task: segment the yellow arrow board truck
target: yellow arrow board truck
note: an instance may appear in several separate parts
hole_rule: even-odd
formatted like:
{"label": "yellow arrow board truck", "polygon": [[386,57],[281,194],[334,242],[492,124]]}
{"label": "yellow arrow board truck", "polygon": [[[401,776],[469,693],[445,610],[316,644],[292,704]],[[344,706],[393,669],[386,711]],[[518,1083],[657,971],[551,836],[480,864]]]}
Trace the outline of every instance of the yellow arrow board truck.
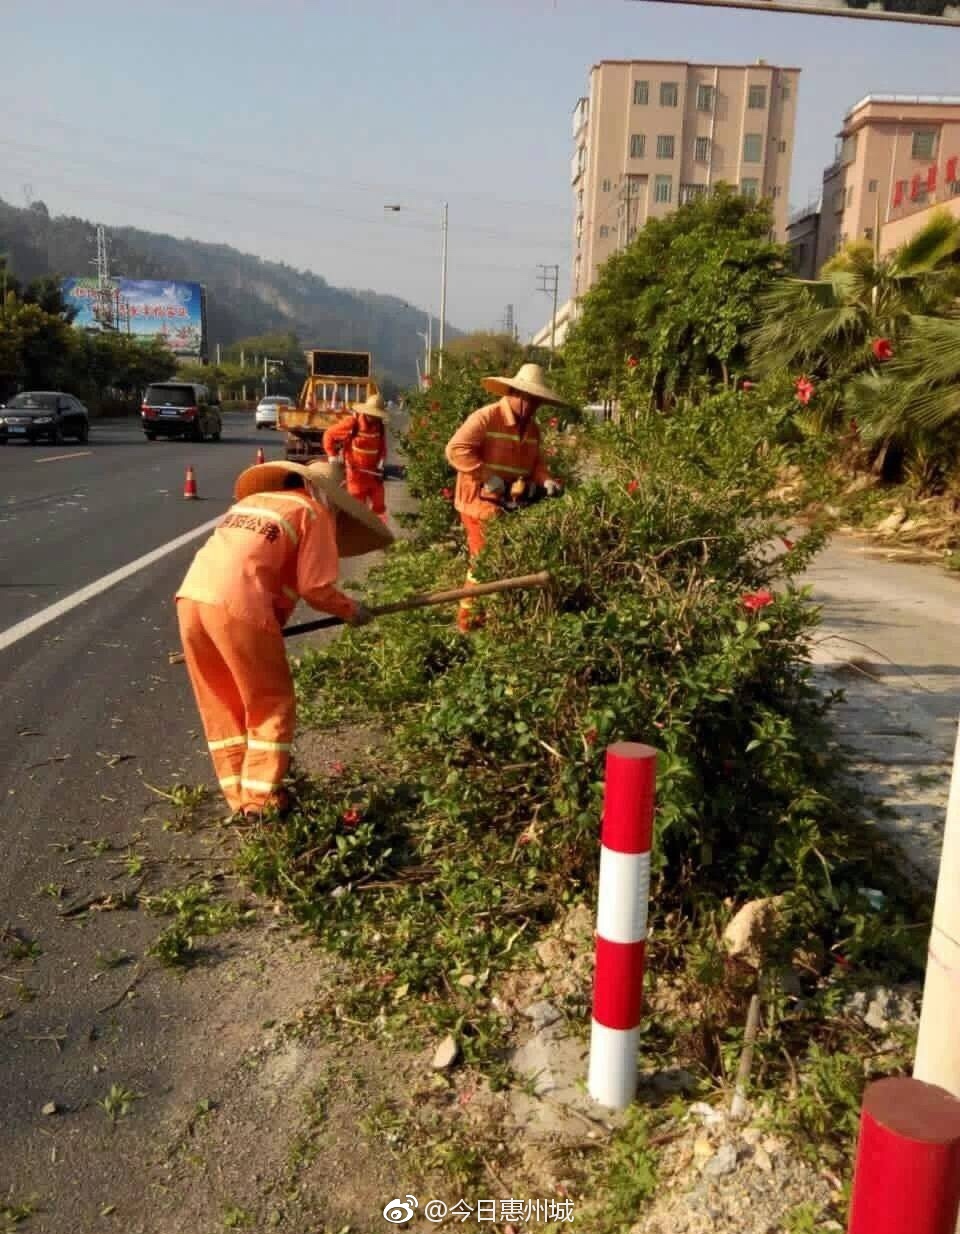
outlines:
{"label": "yellow arrow board truck", "polygon": [[285,433],[286,456],[290,461],[306,462],[325,455],[322,443],[323,432],[356,403],[363,403],[371,395],[378,393],[378,385],[371,375],[371,357],[369,352],[312,349],[305,352],[307,363],[307,376],[295,407],[279,407],[278,428]]}

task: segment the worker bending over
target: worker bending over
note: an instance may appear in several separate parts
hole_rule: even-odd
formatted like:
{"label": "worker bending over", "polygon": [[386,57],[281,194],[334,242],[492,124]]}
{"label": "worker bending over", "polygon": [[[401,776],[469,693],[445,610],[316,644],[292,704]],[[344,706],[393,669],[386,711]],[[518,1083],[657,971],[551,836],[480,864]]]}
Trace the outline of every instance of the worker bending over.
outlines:
{"label": "worker bending over", "polygon": [[386,427],[387,414],[382,396],[378,393],[369,396],[364,404],[354,404],[352,413],[341,418],[324,433],[323,444],[328,459],[332,464],[340,457],[345,465],[348,492],[371,509],[382,521],[386,521],[386,508],[384,490],[384,468],[387,450]]}
{"label": "worker bending over", "polygon": [[359,626],[370,619],[366,608],[336,587],[340,559],[384,548],[392,539],[390,531],[331,478],[326,463],[306,465],[279,461],[251,466],[240,475],[235,486],[236,502],[195,557],[175,598],[185,659],[219,784],[233,813],[257,818],[267,808],[282,813],[290,804],[282,783],[288,770],[295,723],[294,689],[281,630],[301,598],[315,609]]}
{"label": "worker bending over", "polygon": [[[464,525],[471,564],[466,581],[473,584],[472,561],[484,546],[488,522],[503,512],[503,503],[511,492],[542,486],[550,497],[558,494],[561,486],[549,474],[542,457],[540,431],[534,416],[540,405],[561,405],[564,400],[547,386],[540,365],[525,363],[514,377],[486,377],[482,383],[486,389],[501,396],[498,401],[483,407],[471,414],[446,445],[446,457],[458,473],[453,503]],[[462,600],[458,612],[458,626],[464,633],[482,624],[482,615],[473,599]]]}

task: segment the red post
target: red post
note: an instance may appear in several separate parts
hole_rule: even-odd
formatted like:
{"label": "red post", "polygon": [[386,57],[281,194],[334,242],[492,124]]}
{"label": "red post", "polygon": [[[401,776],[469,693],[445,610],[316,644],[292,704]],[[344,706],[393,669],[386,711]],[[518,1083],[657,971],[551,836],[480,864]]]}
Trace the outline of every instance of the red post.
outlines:
{"label": "red post", "polygon": [[588,1082],[588,1092],[600,1104],[616,1109],[625,1108],[634,1097],[645,958],[645,948],[655,796],[656,750],[643,744],[620,742],[607,750],[599,880],[592,1029]]}
{"label": "red post", "polygon": [[910,1078],[887,1078],[868,1085],[863,1101],[848,1234],[954,1234],[960,1202],[960,1102],[944,1089]]}

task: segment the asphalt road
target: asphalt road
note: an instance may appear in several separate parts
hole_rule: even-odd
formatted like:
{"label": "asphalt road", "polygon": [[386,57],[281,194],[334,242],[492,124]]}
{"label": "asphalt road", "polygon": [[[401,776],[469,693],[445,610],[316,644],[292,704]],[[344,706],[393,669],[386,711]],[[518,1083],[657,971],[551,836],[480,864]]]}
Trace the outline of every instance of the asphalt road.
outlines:
{"label": "asphalt road", "polygon": [[[135,424],[94,425],[88,446],[0,446],[0,950],[0,1195],[25,1188],[48,1195],[53,1185],[37,1163],[51,1170],[40,1107],[49,1099],[74,1109],[92,1105],[106,1085],[98,1074],[99,1032],[112,1023],[111,1074],[129,1076],[147,1087],[159,1068],[157,1004],[145,994],[118,1024],[98,1009],[130,978],[127,970],[98,974],[96,958],[99,948],[142,954],[158,927],[140,914],[101,914],[80,926],[57,915],[70,898],[119,888],[102,862],[89,860],[98,844],[118,854],[114,877],[132,837],[142,835],[153,852],[164,843],[154,787],[210,782],[211,775],[185,671],[167,666],[166,652],[178,646],[173,595],[203,535],[6,647],[10,629],[130,562],[217,517],[229,505],[233,480],[263,445],[268,458],[283,455],[279,435],[253,431],[252,416],[227,419],[222,443],[146,443]],[[93,1122],[80,1137],[61,1141],[58,1174],[73,1173],[80,1196],[99,1125]],[[12,962],[17,944],[12,934],[36,946],[37,957],[25,965]],[[200,500],[182,499],[186,464],[195,467]],[[64,886],[60,902],[43,892]],[[165,1011],[177,1003],[168,990]]]}

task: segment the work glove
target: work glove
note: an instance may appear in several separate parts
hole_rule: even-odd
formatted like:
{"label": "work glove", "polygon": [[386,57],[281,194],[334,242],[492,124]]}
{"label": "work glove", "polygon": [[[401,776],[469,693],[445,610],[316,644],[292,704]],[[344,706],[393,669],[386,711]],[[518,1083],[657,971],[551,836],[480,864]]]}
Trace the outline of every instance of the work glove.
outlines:
{"label": "work glove", "polygon": [[544,482],[543,487],[547,497],[558,497],[562,491],[562,486],[557,480],[549,479]]}
{"label": "work glove", "polygon": [[347,623],[351,626],[357,627],[366,625],[373,619],[373,615],[367,607],[361,602],[357,601],[353,615],[347,619]]}
{"label": "work glove", "polygon": [[483,482],[483,490],[491,495],[499,497],[504,493],[504,483],[501,477],[495,474],[489,474]]}

